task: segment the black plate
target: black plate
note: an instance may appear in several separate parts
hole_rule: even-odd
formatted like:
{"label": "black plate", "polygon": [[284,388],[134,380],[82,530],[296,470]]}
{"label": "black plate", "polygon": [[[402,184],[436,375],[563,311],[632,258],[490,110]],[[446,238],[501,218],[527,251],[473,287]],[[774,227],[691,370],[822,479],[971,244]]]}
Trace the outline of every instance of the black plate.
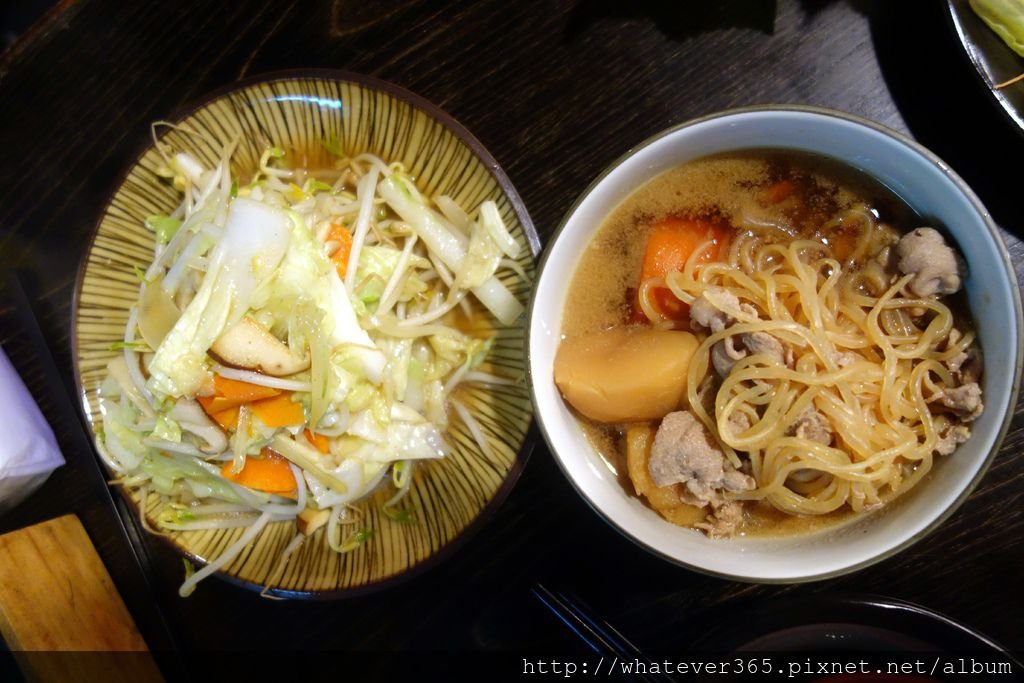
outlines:
{"label": "black plate", "polygon": [[[853,654],[863,654],[877,662],[928,662],[925,674],[907,681],[958,679],[958,675],[942,674],[946,664],[969,669],[972,661],[1008,666],[1011,674],[1001,672],[1000,681],[1019,681],[1024,670],[1015,657],[989,638],[950,618],[922,606],[890,598],[868,595],[843,596],[801,595],[733,605],[715,619],[718,626],[707,632],[693,647],[693,652],[728,653],[732,658],[761,662],[761,657],[771,655],[776,665],[788,672],[788,664],[809,661],[853,661]],[[928,672],[937,657],[941,664]],[[858,680],[876,680],[872,675]],[[817,678],[804,675],[801,680]]]}
{"label": "black plate", "polygon": [[1024,134],[1024,80],[996,91],[993,86],[1024,73],[1024,59],[1012,50],[974,13],[967,0],[947,0],[950,17],[955,30],[966,52],[986,87],[1009,118]]}

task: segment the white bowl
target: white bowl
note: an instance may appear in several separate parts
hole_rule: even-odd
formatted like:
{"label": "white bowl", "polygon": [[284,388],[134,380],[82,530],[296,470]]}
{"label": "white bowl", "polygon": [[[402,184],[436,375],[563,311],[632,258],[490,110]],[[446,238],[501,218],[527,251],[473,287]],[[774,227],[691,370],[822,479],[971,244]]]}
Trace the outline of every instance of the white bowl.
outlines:
{"label": "white bowl", "polygon": [[[933,530],[963,502],[987,469],[1009,424],[1018,389],[1022,365],[1021,302],[1010,258],[986,209],[964,182],[939,158],[905,136],[858,117],[823,109],[785,106],[734,110],[684,123],[647,140],[618,159],[588,187],[570,209],[546,251],[530,309],[528,351],[535,412],[551,450],[574,487],[601,516],[634,542],[671,562],[710,574],[737,580],[776,583],[818,580],[850,572],[893,555]],[[553,363],[560,339],[567,281],[575,270],[580,255],[610,212],[637,188],[660,173],[688,161],[713,154],[760,148],[793,149],[830,157],[861,170],[885,184],[929,222],[942,225],[952,235],[968,264],[967,294],[986,361],[983,383],[985,412],[973,425],[973,436],[951,456],[942,459],[919,486],[886,509],[860,517],[855,522],[816,533],[780,538],[707,539],[702,533],[672,525],[626,490],[591,447],[553,382]]]}

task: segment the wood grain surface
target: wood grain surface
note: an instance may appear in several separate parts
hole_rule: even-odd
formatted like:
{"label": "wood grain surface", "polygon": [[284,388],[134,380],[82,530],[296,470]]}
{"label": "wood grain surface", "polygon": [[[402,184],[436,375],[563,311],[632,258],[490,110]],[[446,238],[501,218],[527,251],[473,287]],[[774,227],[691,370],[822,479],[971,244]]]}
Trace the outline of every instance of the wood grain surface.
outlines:
{"label": "wood grain surface", "polygon": [[[30,653],[55,652],[147,652],[147,646],[78,518],[72,514],[0,535],[0,633],[11,650],[25,655],[22,660],[27,678],[42,681],[81,681],[83,673],[66,666],[71,660],[54,657],[33,657]],[[103,676],[107,680],[140,681],[158,681],[162,679],[152,658],[136,657],[130,670],[121,666],[127,659],[113,667],[103,666],[91,669],[89,673]]]}
{"label": "wood grain surface", "polygon": [[[66,387],[71,387],[70,306],[76,269],[105,197],[147,136],[148,123],[241,76],[285,68],[342,68],[388,79],[437,103],[475,134],[506,169],[545,240],[578,194],[611,161],[651,134],[689,118],[729,107],[772,102],[823,105],[858,114],[907,133],[937,153],[971,184],[1004,231],[1019,276],[1024,275],[1019,160],[1024,158],[1024,140],[987,95],[950,27],[943,3],[852,0],[728,0],[716,3],[594,0],[310,2],[278,1],[120,3],[113,0],[79,0],[51,17],[0,59],[0,263],[18,269]],[[152,598],[173,634],[169,646],[188,650],[430,650],[571,651],[575,644],[528,596],[534,581],[575,591],[641,647],[675,653],[742,604],[784,594],[823,597],[865,592],[909,600],[946,613],[1019,652],[1024,651],[1020,570],[1024,555],[1024,422],[1019,408],[1010,432],[983,483],[958,512],[927,538],[892,559],[844,578],[791,588],[729,583],[679,569],[645,553],[602,523],[572,489],[541,445],[514,492],[487,527],[452,559],[405,586],[341,604],[270,602],[224,582],[208,581],[187,601],[175,596],[182,573],[181,560],[152,538],[143,540],[139,554],[153,587]],[[55,477],[11,519],[66,513],[88,500],[71,475],[97,465],[88,452],[69,454],[69,475]],[[85,521],[113,575],[129,572],[114,550],[126,543],[114,512]],[[11,311],[0,302],[0,338],[17,368],[32,376],[37,362]],[[75,427],[45,404],[46,415],[63,420],[62,444]],[[247,628],[254,623],[282,625],[277,628]]]}
{"label": "wood grain surface", "polygon": [[0,630],[9,649],[30,651],[57,650],[94,650],[143,651],[147,648],[124,604],[77,517],[67,515],[0,536]]}

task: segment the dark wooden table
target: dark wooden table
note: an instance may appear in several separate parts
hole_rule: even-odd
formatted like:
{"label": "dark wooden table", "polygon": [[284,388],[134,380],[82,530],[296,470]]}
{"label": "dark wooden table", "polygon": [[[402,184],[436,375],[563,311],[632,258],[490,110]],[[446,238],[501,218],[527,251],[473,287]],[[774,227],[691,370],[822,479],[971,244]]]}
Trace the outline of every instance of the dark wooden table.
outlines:
{"label": "dark wooden table", "polygon": [[[530,598],[529,587],[538,580],[577,593],[642,647],[681,652],[696,635],[722,621],[722,608],[782,594],[835,596],[858,591],[918,602],[965,622],[1018,652],[1024,651],[1024,599],[1020,578],[1024,549],[1024,421],[1019,412],[989,474],[963,507],[935,533],[898,556],[850,576],[810,585],[777,587],[731,583],[689,572],[648,555],[601,522],[574,492],[540,443],[512,495],[484,530],[451,559],[419,578],[381,594],[335,603],[272,602],[221,581],[207,581],[189,600],[176,597],[183,565],[168,548],[139,533],[130,513],[109,496],[75,408],[69,337],[72,293],[77,266],[106,195],[148,133],[148,123],[239,77],[285,68],[336,68],[372,74],[417,92],[453,114],[489,148],[517,186],[543,239],[549,236],[576,195],[616,156],[660,129],[718,109],[758,103],[808,103],[849,111],[910,134],[940,155],[973,186],[999,223],[1017,264],[1024,256],[1019,163],[1024,159],[1024,139],[993,104],[950,29],[944,3],[849,0],[615,1],[336,0],[332,2],[241,0],[230,3],[81,0],[61,4],[0,58],[0,265],[18,276],[46,342],[37,341],[10,285],[0,300],[0,341],[28,381],[57,433],[69,462],[43,489],[0,522],[0,532],[67,512],[78,512],[153,649],[171,651],[483,651],[577,653],[581,648]],[[164,657],[171,676],[205,677],[188,663]]]}

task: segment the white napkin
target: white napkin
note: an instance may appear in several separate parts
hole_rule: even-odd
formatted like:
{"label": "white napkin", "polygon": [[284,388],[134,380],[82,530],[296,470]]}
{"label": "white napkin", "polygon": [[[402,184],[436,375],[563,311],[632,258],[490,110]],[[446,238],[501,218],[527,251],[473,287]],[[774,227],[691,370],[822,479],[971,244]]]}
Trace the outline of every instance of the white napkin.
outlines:
{"label": "white napkin", "polygon": [[0,515],[15,506],[45,482],[52,471],[65,462],[51,429],[19,376],[0,347],[0,415],[6,427],[0,431]]}

